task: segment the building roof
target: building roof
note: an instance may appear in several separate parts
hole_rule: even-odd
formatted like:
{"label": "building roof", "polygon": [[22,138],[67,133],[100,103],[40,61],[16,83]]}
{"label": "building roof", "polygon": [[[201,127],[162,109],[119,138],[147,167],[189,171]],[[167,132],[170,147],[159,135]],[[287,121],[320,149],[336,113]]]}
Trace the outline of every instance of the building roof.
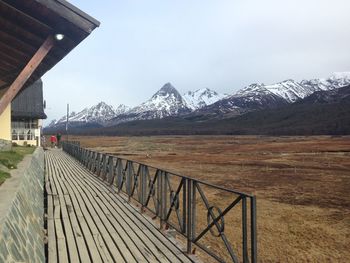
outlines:
{"label": "building roof", "polygon": [[44,113],[43,90],[43,84],[41,78],[25,89],[21,90],[14,99],[11,104],[11,114],[12,118],[19,119],[27,118],[42,119],[46,119],[46,114]]}
{"label": "building roof", "polygon": [[0,90],[10,86],[44,42],[48,36],[58,34],[64,34],[63,40],[56,42],[54,46],[26,82],[25,87],[33,83],[49,70],[92,32],[100,23],[71,4],[63,0],[0,0]]}

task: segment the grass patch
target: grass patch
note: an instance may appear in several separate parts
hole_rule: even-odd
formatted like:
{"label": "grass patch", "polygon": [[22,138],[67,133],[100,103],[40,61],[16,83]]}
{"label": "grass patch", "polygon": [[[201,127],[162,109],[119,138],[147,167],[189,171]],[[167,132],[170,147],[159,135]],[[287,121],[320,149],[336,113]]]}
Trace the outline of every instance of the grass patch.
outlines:
{"label": "grass patch", "polygon": [[[0,152],[0,164],[10,170],[12,169],[16,169],[17,168],[17,164],[22,161],[25,155],[34,153],[35,147],[34,147],[13,146],[11,151],[8,151]],[[9,179],[10,175],[7,171],[2,171],[0,167],[0,186],[8,177]]]}
{"label": "grass patch", "polygon": [[6,172],[0,170],[0,185],[8,178],[10,177],[10,174]]}

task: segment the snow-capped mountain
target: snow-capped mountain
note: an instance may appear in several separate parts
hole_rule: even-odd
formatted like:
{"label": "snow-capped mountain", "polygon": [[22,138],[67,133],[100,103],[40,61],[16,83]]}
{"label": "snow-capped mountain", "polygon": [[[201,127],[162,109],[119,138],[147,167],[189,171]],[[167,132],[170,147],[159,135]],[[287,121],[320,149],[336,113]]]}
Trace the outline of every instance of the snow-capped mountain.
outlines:
{"label": "snow-capped mountain", "polygon": [[286,100],[287,102],[292,103],[298,100],[306,97],[317,91],[330,90],[342,87],[346,85],[350,84],[350,72],[344,72],[340,73],[335,73],[327,79],[320,79],[304,80],[299,83],[291,79],[276,83],[277,84],[264,85],[266,84],[252,84],[247,87],[240,90],[235,94],[234,93],[233,97],[241,97],[252,98],[266,94],[271,93]]}
{"label": "snow-capped mountain", "polygon": [[135,120],[140,120],[159,119],[170,116],[175,116],[191,112],[191,109],[187,106],[186,102],[177,90],[169,83],[167,83],[148,100],[126,112],[114,118],[110,121],[109,125]]}
{"label": "snow-capped mountain", "polygon": [[289,104],[286,100],[281,97],[274,94],[265,88],[260,85],[256,84],[252,84],[243,91],[234,95],[226,97],[218,101],[213,104],[206,106],[193,112],[192,115],[207,119],[209,115],[210,118],[217,117],[221,118],[224,117],[230,117],[240,115],[253,110],[270,109],[277,108]]}
{"label": "snow-capped mountain", "polygon": [[188,107],[187,107],[186,103],[180,94],[170,83],[166,83],[162,88],[153,95],[150,99],[136,107],[127,112],[127,114],[140,114],[144,116],[144,118],[146,114],[150,119],[157,118],[162,118],[167,116],[171,116],[180,114],[180,113],[189,111]]}
{"label": "snow-capped mountain", "polygon": [[350,99],[350,85],[346,85],[339,88],[328,90],[317,91],[312,94],[304,99],[297,102],[295,105],[303,105],[308,104],[306,105],[319,104],[330,104],[339,103],[347,101],[347,105],[349,105]]}
{"label": "snow-capped mountain", "polygon": [[[81,111],[77,113],[72,111],[69,116],[69,123],[96,123],[103,124],[108,120],[126,112],[130,108],[122,104],[116,108],[103,102],[101,102],[89,108],[86,108]],[[64,116],[57,121],[52,121],[48,126],[50,127],[58,125],[65,124],[66,122],[66,116]]]}
{"label": "snow-capped mountain", "polygon": [[199,114],[210,113],[223,114],[231,112],[235,112],[237,114],[241,114],[250,111],[264,109],[274,109],[288,104],[293,103],[310,95],[317,91],[324,91],[336,89],[350,84],[350,72],[344,72],[340,73],[335,73],[326,79],[320,79],[304,80],[300,82],[297,82],[291,79],[276,83],[267,85],[263,84],[252,84],[238,91],[234,94],[223,99],[211,105],[205,107],[199,110]]}
{"label": "snow-capped mountain", "polygon": [[115,109],[114,107],[114,110],[115,116],[114,117],[117,115],[123,114],[131,109],[130,108],[130,107],[123,104],[118,105]]}
{"label": "snow-capped mountain", "polygon": [[259,84],[252,84],[245,88],[239,91],[232,96],[237,97],[244,97],[253,99],[258,96],[264,95],[268,95],[273,94],[284,99],[290,103],[295,102],[295,101],[308,95],[309,90],[293,80],[289,79],[278,83],[269,85]]}
{"label": "snow-capped mountain", "polygon": [[[120,105],[116,108],[102,102],[90,108],[86,108],[78,113],[72,112],[69,118],[70,123],[83,124],[93,124],[92,127],[101,126],[111,126],[126,122],[137,120],[141,120],[160,119],[171,116],[180,117],[199,121],[214,118],[225,118],[244,114],[251,111],[266,109],[274,109],[294,103],[303,99],[319,91],[327,91],[336,89],[350,84],[350,72],[344,72],[342,73],[335,73],[327,79],[314,79],[297,82],[291,79],[273,84],[252,84],[244,88],[229,96],[220,94],[207,88],[194,91],[189,91],[182,96],[170,83],[167,83],[148,100],[135,107],[130,109],[124,105]],[[60,120],[52,122],[48,127],[56,127],[66,123],[66,118],[64,115]]]}
{"label": "snow-capped mountain", "polygon": [[208,88],[202,88],[204,89],[199,89],[193,92],[189,91],[182,96],[186,103],[187,107],[193,110],[199,109],[212,104],[222,99],[228,95],[224,94],[220,94],[215,91],[211,90]]}

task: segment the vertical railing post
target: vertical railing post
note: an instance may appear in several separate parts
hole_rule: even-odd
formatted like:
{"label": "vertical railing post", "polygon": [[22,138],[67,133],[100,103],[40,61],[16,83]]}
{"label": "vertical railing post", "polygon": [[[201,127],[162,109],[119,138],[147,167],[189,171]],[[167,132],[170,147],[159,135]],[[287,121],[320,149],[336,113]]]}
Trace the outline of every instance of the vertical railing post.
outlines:
{"label": "vertical railing post", "polygon": [[84,163],[86,167],[87,168],[88,168],[89,162],[89,150],[86,149],[85,152],[85,161],[84,162],[86,163]]}
{"label": "vertical railing post", "polygon": [[160,228],[163,229],[164,227],[164,212],[165,202],[164,204],[165,198],[165,191],[164,187],[165,177],[165,173],[162,171],[160,171],[160,189],[160,218],[161,220],[160,225],[161,223]]}
{"label": "vertical railing post", "polygon": [[140,184],[141,200],[140,199],[142,207],[141,212],[143,212],[143,209],[145,205],[146,201],[147,183],[147,174],[146,167],[145,165],[141,165],[141,173]]}
{"label": "vertical railing post", "polygon": [[[162,172],[159,170],[157,170],[157,202],[157,206],[156,213],[157,211],[157,215],[161,220],[162,211],[161,213],[162,203],[161,199],[162,197]],[[162,220],[161,223],[160,227],[162,227]]]}
{"label": "vertical railing post", "polygon": [[121,190],[121,185],[123,181],[124,174],[122,162],[120,158],[118,158],[116,164],[116,170],[117,182],[118,194]]}
{"label": "vertical railing post", "polygon": [[94,151],[90,151],[90,171],[93,172],[94,172],[95,165],[95,161],[96,157],[95,158],[95,153]]}
{"label": "vertical railing post", "polygon": [[164,171],[162,173],[163,180],[162,181],[162,214],[163,228],[166,224],[167,206],[167,196],[168,198],[167,184],[169,177],[168,173]]}
{"label": "vertical railing post", "polygon": [[133,175],[131,167],[132,165],[131,161],[127,161],[127,170],[126,177],[127,175],[126,180],[126,191],[128,196],[128,200],[130,201],[132,188],[132,179]]}
{"label": "vertical railing post", "polygon": [[195,181],[191,179],[187,179],[188,182],[187,187],[187,239],[187,253],[190,254],[192,253],[192,242],[194,238],[195,234],[196,216],[196,194]]}
{"label": "vertical railing post", "polygon": [[107,168],[107,162],[108,156],[109,155],[105,154],[103,156],[103,164],[102,173],[102,177],[101,175],[99,176],[103,179],[101,180],[106,180]]}
{"label": "vertical railing post", "polygon": [[248,263],[249,262],[248,255],[247,236],[247,197],[243,196],[245,197],[242,197],[242,249],[243,261],[244,263]]}
{"label": "vertical railing post", "polygon": [[85,165],[87,169],[89,169],[90,161],[90,150],[86,150],[85,157]]}
{"label": "vertical railing post", "polygon": [[257,261],[257,231],[256,216],[257,218],[256,209],[256,197],[254,196],[252,197],[251,198],[251,261],[252,263],[256,263]]}
{"label": "vertical railing post", "polygon": [[100,170],[101,166],[100,164],[101,162],[101,158],[102,154],[98,152],[97,154],[96,163],[95,175],[99,176],[100,172],[101,168]]}
{"label": "vertical railing post", "polygon": [[84,154],[84,149],[79,146],[80,152],[80,160],[79,158],[80,163],[82,163]]}
{"label": "vertical railing post", "polygon": [[184,178],[182,178],[183,182],[183,203],[182,205],[183,209],[182,214],[182,232],[185,236],[186,234],[187,229],[186,225],[187,226],[186,222],[187,218],[187,212],[188,208],[187,207],[187,192],[188,182],[187,184],[188,179]]}
{"label": "vertical railing post", "polygon": [[85,158],[84,163],[86,168],[89,168],[89,150],[86,149],[85,152]]}
{"label": "vertical railing post", "polygon": [[82,156],[81,163],[86,166],[86,162],[85,164],[86,158],[86,149],[84,148],[82,148]]}
{"label": "vertical railing post", "polygon": [[93,161],[93,156],[94,158],[93,152],[89,150],[88,157],[89,155],[88,160],[88,167],[89,165],[88,169],[91,171],[92,171]]}
{"label": "vertical railing post", "polygon": [[92,154],[92,170],[90,170],[94,173],[95,173],[96,167],[96,163],[97,153],[93,151]]}
{"label": "vertical railing post", "polygon": [[88,150],[87,157],[87,167],[91,172],[91,167],[92,163],[91,160],[92,162],[92,158],[91,154],[92,154],[90,150]]}
{"label": "vertical railing post", "polygon": [[113,156],[109,156],[108,159],[109,157],[108,162],[108,169],[107,180],[108,184],[110,184],[111,186],[112,182],[114,173],[114,169],[112,168],[114,168],[113,164],[114,160]]}

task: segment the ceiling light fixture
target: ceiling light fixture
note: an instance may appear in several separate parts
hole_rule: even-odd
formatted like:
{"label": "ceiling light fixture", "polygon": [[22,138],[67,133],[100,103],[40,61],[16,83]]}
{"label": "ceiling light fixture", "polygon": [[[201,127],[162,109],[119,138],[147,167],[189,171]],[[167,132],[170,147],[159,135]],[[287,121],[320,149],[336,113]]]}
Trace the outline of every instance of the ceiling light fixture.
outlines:
{"label": "ceiling light fixture", "polygon": [[55,34],[54,36],[56,40],[61,41],[64,37],[64,35],[62,34]]}

